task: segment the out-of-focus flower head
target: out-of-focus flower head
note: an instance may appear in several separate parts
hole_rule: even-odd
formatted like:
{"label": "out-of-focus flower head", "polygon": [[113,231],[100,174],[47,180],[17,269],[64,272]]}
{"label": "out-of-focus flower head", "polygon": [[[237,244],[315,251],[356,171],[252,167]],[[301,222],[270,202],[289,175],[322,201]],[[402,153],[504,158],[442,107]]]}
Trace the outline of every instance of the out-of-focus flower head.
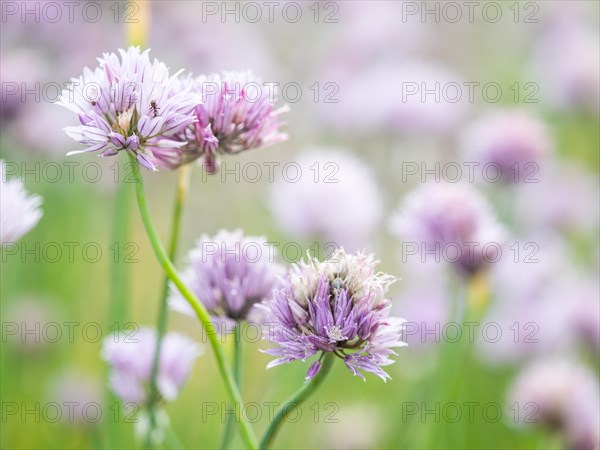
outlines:
{"label": "out-of-focus flower head", "polygon": [[[470,105],[465,94],[456,90],[463,86],[462,77],[445,67],[427,62],[411,61],[400,63],[386,61],[367,68],[363,73],[358,73],[358,69],[350,71],[346,70],[335,71],[322,75],[323,80],[336,80],[335,86],[343,95],[333,96],[338,102],[321,102],[318,111],[322,122],[329,125],[342,132],[369,134],[390,130],[404,134],[417,136],[442,135],[453,130],[466,113]],[[451,89],[446,87],[455,86]]]}
{"label": "out-of-focus flower head", "polygon": [[102,383],[77,369],[72,368],[61,373],[53,379],[48,388],[48,399],[58,405],[62,409],[60,417],[62,421],[74,426],[92,426],[99,423],[102,413]]}
{"label": "out-of-focus flower head", "polygon": [[33,90],[41,72],[45,71],[45,64],[42,56],[35,51],[29,49],[13,48],[3,48],[2,66],[0,69],[1,78],[0,89],[1,100],[0,105],[0,125],[4,125],[18,114],[26,102],[26,96],[23,95],[25,90]]}
{"label": "out-of-focus flower head", "polygon": [[[148,399],[149,387],[154,355],[157,342],[155,330],[142,327],[134,333],[118,333],[105,339],[101,356],[110,364],[110,371],[109,380],[111,388],[124,402],[131,402],[143,407]],[[180,334],[171,332],[165,335],[162,342],[158,368],[157,385],[160,396],[165,400],[170,401],[175,399],[190,374],[195,360],[200,354],[200,347],[188,338]]]}
{"label": "out-of-focus flower head", "polygon": [[557,230],[570,232],[574,231],[598,234],[598,228],[600,224],[600,214],[598,207],[600,196],[598,189],[598,177],[571,162],[551,159],[543,162],[539,171],[532,178],[531,183],[525,183],[514,200],[515,216],[518,225],[526,230]]}
{"label": "out-of-focus flower head", "polygon": [[600,50],[600,38],[597,26],[598,7],[592,2],[552,2],[545,8],[548,14],[540,20],[545,26],[539,34],[539,39],[533,55],[533,65],[534,79],[538,81],[540,93],[548,103],[557,108],[568,111],[577,110],[585,110],[597,115],[600,111],[600,66],[597,61]]}
{"label": "out-of-focus flower head", "polygon": [[[321,45],[310,52],[318,54],[322,51],[322,58],[319,62],[321,67],[335,66],[352,71],[370,65],[376,61],[391,55],[395,57],[423,53],[430,42],[432,37],[432,29],[415,15],[406,18],[406,6],[402,0],[395,2],[381,2],[371,3],[367,9],[363,2],[348,2],[340,3],[339,14],[335,14],[340,22],[347,26],[347,30],[343,34],[331,29]],[[398,16],[403,18],[403,27],[397,27]]]}
{"label": "out-of-focus flower head", "polygon": [[554,358],[535,362],[525,368],[515,381],[510,389],[508,396],[511,408],[518,408],[520,422],[537,423],[561,432],[565,441],[565,448],[596,449],[600,441],[600,391],[597,378],[591,370],[572,361]]}
{"label": "out-of-focus flower head", "polygon": [[281,125],[280,116],[289,110],[287,105],[276,109],[275,104],[277,100],[276,93],[273,88],[266,85],[249,71],[225,72],[195,78],[187,77],[181,84],[202,96],[203,103],[196,106],[195,111],[197,120],[192,127],[183,131],[182,140],[187,140],[186,151],[202,156],[205,169],[209,173],[215,173],[218,169],[217,154],[235,154],[244,151],[271,145],[287,140],[287,135],[278,129]]}
{"label": "out-of-focus flower head", "polygon": [[392,363],[391,355],[396,355],[392,348],[406,345],[401,338],[403,319],[389,316],[390,302],[385,296],[391,283],[395,281],[394,277],[374,270],[379,262],[372,256],[360,253],[348,254],[340,248],[327,260],[323,262],[313,259],[293,265],[288,274],[284,287],[274,293],[274,297],[260,306],[267,311],[265,322],[270,324],[267,339],[279,345],[264,352],[279,357],[270,363],[268,368],[300,359],[304,361],[319,352],[323,352],[320,359],[314,362],[308,370],[306,380],[315,376],[321,368],[321,359],[325,352],[333,353],[342,359],[351,371],[364,380],[364,375],[360,371],[371,372],[385,380],[391,377],[381,368]]}
{"label": "out-of-focus flower head", "polygon": [[[268,246],[266,237],[244,236],[243,231],[239,229],[232,232],[221,230],[213,237],[204,235],[197,241],[196,247],[188,253],[189,267],[183,272],[182,277],[191,290],[206,307],[216,321],[240,321],[248,318],[254,305],[268,297],[279,282],[279,278],[283,273],[282,269],[274,260],[275,251]],[[173,286],[171,289],[170,304],[173,309],[186,314],[193,315],[193,310]]]}
{"label": "out-of-focus flower head", "polygon": [[42,330],[52,328],[52,324],[56,324],[60,314],[57,310],[56,303],[46,298],[25,297],[16,299],[3,306],[3,318],[5,325],[3,342],[7,350],[12,348],[19,357],[34,357],[48,355],[51,341]]}
{"label": "out-of-focus flower head", "polygon": [[39,221],[42,216],[42,212],[40,208],[42,201],[41,197],[34,195],[29,195],[25,189],[24,184],[18,179],[8,180],[6,174],[6,163],[0,159],[0,174],[1,178],[0,201],[0,245],[16,241],[33,228]]}
{"label": "out-of-focus flower head", "polygon": [[364,162],[346,151],[325,148],[323,149],[308,149],[297,159],[298,176],[291,179],[279,179],[272,185],[269,206],[280,228],[295,239],[319,239],[344,247],[350,251],[358,250],[368,244],[381,220],[383,208],[380,191],[373,173]]}
{"label": "out-of-focus flower head", "polygon": [[587,277],[576,278],[572,284],[573,314],[570,321],[577,336],[583,343],[588,345],[591,350],[597,354],[600,352],[600,304],[598,300],[598,295],[600,291],[600,286],[596,275]]}
{"label": "out-of-focus flower head", "polygon": [[505,181],[520,182],[536,172],[542,158],[550,153],[553,147],[548,131],[544,123],[531,114],[523,110],[503,110],[490,113],[486,116],[480,118],[467,127],[462,137],[462,150],[465,159],[470,162],[476,162],[482,165],[493,164],[501,171],[501,178]]}
{"label": "out-of-focus flower head", "polygon": [[538,234],[518,237],[508,253],[496,264],[490,275],[492,296],[494,300],[486,315],[485,322],[510,331],[488,339],[482,333],[482,339],[477,342],[480,358],[490,365],[514,364],[549,354],[573,354],[580,347],[595,353],[600,347],[600,305],[598,301],[599,286],[597,278],[592,273],[579,269],[571,258],[568,243],[558,234]]}
{"label": "out-of-focus flower head", "polygon": [[65,128],[67,135],[88,148],[84,150],[68,153],[100,152],[101,156],[112,156],[123,150],[133,153],[140,165],[155,171],[159,167],[173,169],[195,157],[184,153],[185,141],[177,140],[177,134],[196,121],[194,109],[201,101],[199,96],[186,90],[176,89],[179,72],[171,76],[166,65],[158,60],[150,61],[149,50],[141,52],[140,48],[131,46],[126,50],[119,49],[119,55],[107,52],[98,60],[100,65],[93,70],[86,67],[81,77],[72,79],[72,84],[63,91],[59,104],[77,114],[80,125]]}
{"label": "out-of-focus flower head", "polygon": [[435,261],[447,260],[456,265],[461,272],[471,274],[483,267],[488,262],[496,261],[501,251],[501,245],[504,239],[504,230],[497,220],[489,204],[484,197],[469,185],[442,182],[424,184],[408,194],[389,222],[390,231],[403,240],[403,246],[411,245],[417,253],[414,257],[427,258],[431,257],[431,252],[435,253]]}
{"label": "out-of-focus flower head", "polygon": [[[45,102],[40,103],[29,103],[25,104],[15,119],[14,126],[10,127],[14,137],[18,138],[27,152],[35,153],[51,157],[55,157],[58,155],[64,155],[65,149],[71,145],[70,138],[63,133],[56,132],[71,118],[71,113],[65,109],[57,109],[53,103]],[[34,128],[30,126],[32,122],[39,124]]]}

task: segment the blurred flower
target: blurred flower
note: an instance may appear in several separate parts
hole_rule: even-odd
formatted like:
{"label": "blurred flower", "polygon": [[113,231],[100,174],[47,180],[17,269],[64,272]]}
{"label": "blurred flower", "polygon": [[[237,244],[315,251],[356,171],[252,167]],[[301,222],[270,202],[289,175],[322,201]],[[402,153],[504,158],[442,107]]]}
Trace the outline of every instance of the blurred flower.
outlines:
{"label": "blurred flower", "polygon": [[[589,276],[578,271],[569,257],[568,243],[559,235],[538,233],[531,236],[518,237],[507,253],[494,267],[490,274],[490,282],[493,300],[485,318],[485,323],[496,325],[490,329],[489,338],[483,331],[477,345],[480,358],[490,365],[513,364],[549,354],[571,354],[577,350],[576,345],[583,343],[593,350],[598,348],[598,329],[599,313],[597,281]],[[495,336],[494,328],[507,331]]]}
{"label": "blurred flower", "polygon": [[535,230],[544,229],[548,230],[557,229],[563,231],[582,231],[597,234],[600,223],[600,213],[598,207],[600,203],[600,195],[598,189],[598,177],[571,162],[548,160],[542,164],[539,172],[532,177],[532,183],[527,183],[511,201],[514,205],[516,219],[519,225],[529,230]]}
{"label": "blurred flower", "polygon": [[[102,352],[103,359],[107,361],[111,367],[109,379],[112,390],[125,402],[138,403],[141,407],[147,401],[151,374],[156,343],[156,330],[142,327],[134,334],[116,334],[105,339]],[[201,353],[199,346],[188,338],[178,333],[167,333],[162,341],[157,380],[158,391],[163,400],[171,401],[176,398],[183,385],[189,376],[195,360]]]}
{"label": "blurred flower", "polygon": [[[40,103],[26,104],[21,110],[22,113],[17,116],[14,125],[11,130],[14,134],[21,142],[25,150],[32,152],[36,152],[50,156],[63,155],[70,144],[69,137],[63,133],[57,132],[71,116],[70,112],[62,109],[58,111],[53,103],[44,102]],[[30,127],[32,122],[37,124],[36,127]]]}
{"label": "blurred flower", "polygon": [[55,303],[47,299],[30,297],[16,299],[8,303],[3,313],[4,329],[4,342],[10,346],[14,346],[19,356],[41,356],[49,353],[48,348],[51,341],[48,337],[53,335],[51,334],[59,316]]}
{"label": "blurred flower", "polygon": [[519,423],[537,423],[561,432],[565,440],[566,448],[595,450],[600,442],[600,391],[596,375],[587,368],[571,361],[559,359],[549,359],[538,361],[526,367],[514,382],[508,394],[510,406],[517,409]]}
{"label": "blurred flower", "polygon": [[[395,281],[395,277],[374,270],[378,263],[372,255],[356,254],[346,254],[343,249],[338,249],[329,260],[322,262],[312,258],[306,263],[294,264],[288,273],[286,283],[282,289],[274,293],[274,297],[260,306],[267,311],[271,326],[268,335],[269,340],[280,345],[264,352],[279,357],[268,364],[268,368],[299,359],[304,360],[319,352],[330,352],[343,359],[349,369],[364,380],[364,376],[359,370],[373,373],[385,381],[389,376],[381,367],[394,363],[388,356],[397,354],[391,348],[407,345],[401,339],[402,319],[389,317],[390,301],[385,298],[389,285]],[[306,379],[310,379],[318,373],[323,355],[309,367]]]}
{"label": "blurred flower", "polygon": [[590,348],[596,355],[600,350],[600,303],[598,300],[598,295],[600,291],[600,286],[597,276],[576,278],[572,286],[573,290],[571,296],[573,300],[573,315],[570,321],[578,338]]}
{"label": "blurred flower", "polygon": [[175,86],[179,72],[171,77],[167,66],[157,60],[150,62],[148,50],[141,53],[139,47],[131,47],[127,50],[119,50],[120,58],[114,53],[106,53],[99,60],[99,66],[93,70],[85,68],[82,77],[72,79],[70,87],[64,91],[58,104],[77,114],[81,125],[64,128],[68,136],[85,145],[87,149],[68,154],[100,151],[102,156],[112,156],[123,150],[131,152],[142,166],[156,171],[158,167],[175,168],[195,156],[185,155],[182,149],[186,142],[173,139],[176,134],[196,121],[193,110],[200,102],[200,97],[185,90],[176,90]]}
{"label": "blurred flower", "polygon": [[[216,320],[239,321],[246,319],[255,304],[270,296],[272,290],[278,285],[281,267],[273,261],[274,249],[270,249],[265,237],[244,236],[241,229],[230,232],[223,229],[213,237],[203,235],[196,243],[196,247],[189,252],[188,257],[190,265],[184,272],[182,276],[186,284],[203,303]],[[195,315],[192,309],[176,288],[171,288],[170,304],[173,309],[189,315]]]}
{"label": "blurred flower", "polygon": [[33,228],[39,221],[42,216],[42,212],[40,208],[42,201],[41,197],[34,195],[29,195],[25,189],[24,184],[18,179],[7,180],[5,162],[0,160],[1,189],[0,192],[0,245],[16,241]]}
{"label": "blurred flower", "polygon": [[429,43],[431,36],[431,28],[419,20],[402,20],[402,27],[398,27],[398,17],[402,17],[408,3],[403,0],[392,2],[370,2],[369,7],[365,9],[365,2],[339,2],[339,21],[348,27],[343,34],[333,29],[330,36],[323,43],[323,47],[328,50],[326,54],[328,61],[322,61],[321,64],[341,63],[348,68],[357,68],[371,63],[387,56],[408,55],[424,51],[425,45]]}
{"label": "blurred flower", "polygon": [[34,91],[35,84],[39,79],[40,72],[44,71],[43,57],[38,52],[29,49],[13,48],[8,49],[3,47],[2,65],[0,71],[2,82],[0,85],[1,100],[0,105],[1,112],[0,117],[0,125],[4,126],[7,120],[13,119],[24,105],[27,97],[24,93],[27,90]]}
{"label": "blurred flower", "polygon": [[[244,20],[221,20],[221,13],[209,14],[205,5],[194,2],[181,3],[181,8],[173,9],[169,4],[153,3],[153,13],[162,20],[152,22],[153,48],[161,54],[169,54],[170,59],[198,73],[210,73],[216,70],[234,70],[240,67],[252,67],[256,73],[260,73],[272,80],[282,79],[279,72],[282,60],[273,50],[273,44],[284,44],[286,49],[290,47],[288,43],[274,42],[271,28],[267,34],[264,29]],[[202,26],[198,26],[198,17],[203,17]],[[178,46],[173,46],[171,42],[177,42]]]}
{"label": "blurred flower", "polygon": [[382,217],[382,207],[381,195],[374,174],[365,163],[347,151],[325,148],[321,149],[306,149],[294,164],[299,168],[298,180],[278,180],[272,185],[269,205],[277,223],[286,233],[297,239],[321,239],[352,250],[357,250],[368,244]]}
{"label": "blurred flower", "polygon": [[436,263],[442,258],[455,264],[462,273],[469,274],[474,273],[487,263],[497,260],[501,252],[501,244],[504,239],[504,232],[486,199],[470,186],[443,182],[424,184],[407,195],[400,207],[391,218],[389,225],[391,232],[403,240],[403,252],[407,245],[415,246],[416,255],[424,260],[429,253],[434,251]]}
{"label": "blurred flower", "polygon": [[103,397],[101,384],[95,379],[75,369],[70,369],[59,374],[51,383],[49,387],[49,401],[59,404],[62,410],[61,420],[72,425],[78,425],[91,426],[99,422],[102,416]]}
{"label": "blurred flower", "polygon": [[552,143],[545,125],[537,118],[524,110],[505,110],[493,112],[477,120],[467,127],[462,137],[462,150],[465,159],[470,162],[477,162],[484,166],[490,164],[496,165],[501,172],[502,180],[517,182],[528,180],[528,175],[532,174],[542,158],[552,150]]}
{"label": "blurred flower", "polygon": [[276,100],[275,93],[265,86],[261,80],[253,75],[249,70],[245,72],[226,72],[195,78],[189,77],[184,80],[182,85],[201,95],[203,102],[195,107],[197,119],[192,128],[184,130],[182,140],[189,141],[185,149],[191,153],[203,155],[205,167],[208,173],[214,173],[218,170],[217,153],[226,154],[234,154],[244,151],[274,144],[286,140],[288,135],[279,131],[280,123],[279,116],[289,110],[287,105],[274,110]]}
{"label": "blurred flower", "polygon": [[553,2],[554,9],[551,16],[543,19],[546,29],[539,33],[540,38],[533,54],[533,70],[535,74],[535,80],[539,80],[539,88],[544,98],[554,106],[565,110],[582,109],[596,114],[600,113],[600,68],[598,55],[600,54],[600,38],[597,27],[597,20],[593,19],[587,23],[591,17],[597,18],[597,9],[584,10],[586,2]]}
{"label": "blurred flower", "polygon": [[362,74],[358,69],[350,71],[344,70],[323,75],[322,79],[335,80],[335,85],[343,95],[338,102],[321,102],[318,111],[321,121],[343,132],[362,133],[366,134],[379,132],[383,129],[389,129],[408,134],[420,135],[443,134],[452,130],[463,117],[469,106],[464,91],[463,79],[449,69],[435,64],[420,62],[385,62],[370,66]]}

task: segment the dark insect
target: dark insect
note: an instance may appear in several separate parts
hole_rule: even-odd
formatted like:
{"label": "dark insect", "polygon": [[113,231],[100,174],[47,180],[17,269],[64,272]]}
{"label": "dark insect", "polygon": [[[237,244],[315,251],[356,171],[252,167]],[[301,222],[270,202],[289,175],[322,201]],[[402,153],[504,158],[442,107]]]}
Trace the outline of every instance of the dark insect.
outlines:
{"label": "dark insect", "polygon": [[95,101],[93,101],[91,102],[92,106],[96,106],[97,102]]}
{"label": "dark insect", "polygon": [[160,109],[156,103],[155,99],[150,102],[150,106],[149,108],[152,112],[153,113],[153,117],[157,117],[159,115]]}

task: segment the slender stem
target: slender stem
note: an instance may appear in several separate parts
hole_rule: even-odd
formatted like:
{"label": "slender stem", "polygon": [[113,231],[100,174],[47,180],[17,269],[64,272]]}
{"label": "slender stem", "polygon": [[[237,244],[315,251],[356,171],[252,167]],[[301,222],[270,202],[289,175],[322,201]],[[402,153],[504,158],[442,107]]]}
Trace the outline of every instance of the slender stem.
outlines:
{"label": "slender stem", "polygon": [[[242,348],[241,323],[236,323],[234,330],[233,364],[233,371],[235,382],[241,390],[242,368]],[[232,429],[234,424],[232,419],[228,413],[226,420],[220,448],[223,450],[227,449],[233,436]]]}
{"label": "slender stem", "polygon": [[[439,379],[441,388],[439,401],[443,409],[446,402],[456,401],[462,385],[466,383],[471,370],[468,366],[471,353],[475,343],[470,341],[471,335],[462,331],[459,341],[450,346],[446,343],[440,347],[440,351],[448,354],[439,368],[439,373],[444,376]],[[477,323],[483,316],[489,302],[489,288],[487,274],[480,270],[469,278],[464,296],[465,300],[463,305],[461,330],[469,323]],[[431,434],[433,438],[440,438],[439,432]],[[444,444],[449,445],[448,435]]]}
{"label": "slender stem", "polygon": [[[438,343],[437,347],[436,370],[432,375],[433,380],[431,394],[427,401],[436,404],[444,403],[448,382],[448,374],[451,373],[454,362],[455,343],[451,343],[442,337],[442,341]],[[466,305],[463,279],[456,276],[458,274],[452,274],[449,280],[450,294],[448,299],[450,304],[448,310],[445,321],[439,326],[443,326],[454,322],[460,325],[462,315],[458,316],[460,311],[463,315],[466,310]],[[421,444],[423,448],[435,448],[442,432],[442,424],[434,422],[427,422],[427,432],[422,434],[424,442]]]}
{"label": "slender stem", "polygon": [[284,420],[294,407],[299,407],[303,401],[307,399],[318,387],[322,382],[332,367],[335,355],[329,352],[325,352],[322,361],[322,365],[319,371],[312,380],[306,383],[291,397],[287,400],[277,412],[260,442],[260,449],[268,449],[272,444],[281,425]]}
{"label": "slender stem", "polygon": [[[117,323],[118,328],[123,326],[127,316],[127,282],[129,278],[127,274],[127,265],[118,260],[110,265],[110,295],[109,312],[111,320]],[[123,182],[119,187],[116,194],[114,215],[113,218],[112,241],[111,245],[117,245],[120,249],[125,244],[128,234],[129,225],[130,199],[129,185]]]}
{"label": "slender stem", "polygon": [[[110,268],[109,315],[109,323],[111,327],[115,324],[117,329],[121,329],[125,324],[127,320],[128,308],[128,265],[123,263],[122,258],[115,261],[111,261]],[[120,250],[128,239],[130,219],[130,185],[122,182],[118,187],[116,194],[115,201],[113,219],[113,227],[111,231],[111,246],[116,245]],[[107,443],[109,448],[113,448],[117,446],[118,436],[118,428],[113,421],[109,421],[109,429],[106,435]],[[107,383],[106,401],[108,402],[107,407],[114,404],[119,401],[116,396],[110,389]]]}
{"label": "slender stem", "polygon": [[[161,348],[164,335],[166,331],[168,320],[168,306],[167,302],[169,290],[169,278],[165,276],[163,282],[163,286],[159,306],[156,329],[156,337],[157,341],[154,353],[150,382],[150,390],[148,402],[149,425],[145,448],[152,448],[152,434],[156,424],[155,409],[158,398],[157,380]],[[185,165],[180,168],[175,202],[172,215],[171,232],[168,254],[170,260],[174,261],[176,257],[183,207],[188,190],[191,168],[189,165]]]}
{"label": "slender stem", "polygon": [[[487,274],[481,271],[473,275],[469,281],[467,292],[467,301],[465,307],[463,326],[467,323],[479,323],[485,312],[488,304],[490,295]],[[449,379],[448,390],[446,399],[450,399],[458,395],[461,386],[465,378],[464,374],[471,371],[465,370],[475,343],[470,341],[471,336],[464,336],[464,332],[459,342],[454,359],[454,366],[451,372],[453,379]]]}
{"label": "slender stem", "polygon": [[[136,183],[136,195],[141,217],[147,234],[157,258],[167,275],[193,309],[202,325],[205,329],[211,346],[215,355],[220,373],[232,402],[242,405],[241,395],[235,383],[231,369],[225,358],[224,353],[215,328],[208,312],[183,282],[160,242],[158,235],[151,217],[145,193],[143,178],[133,155],[128,154],[133,164]],[[240,431],[246,446],[253,450],[257,448],[257,442],[252,429],[244,419],[241,413],[241,408],[235,408],[236,418],[240,425]]]}

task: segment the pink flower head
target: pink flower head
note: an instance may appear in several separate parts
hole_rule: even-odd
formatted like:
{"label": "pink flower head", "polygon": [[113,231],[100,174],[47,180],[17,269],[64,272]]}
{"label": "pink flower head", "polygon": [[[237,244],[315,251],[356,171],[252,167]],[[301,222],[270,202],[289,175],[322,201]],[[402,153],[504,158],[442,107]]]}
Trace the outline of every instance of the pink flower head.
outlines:
{"label": "pink flower head", "polygon": [[[260,306],[266,311],[265,323],[269,325],[268,339],[279,345],[264,352],[279,357],[270,363],[268,368],[300,359],[304,361],[319,352],[330,352],[341,358],[353,374],[365,379],[361,371],[373,373],[385,381],[391,377],[381,368],[394,362],[389,356],[397,354],[391,348],[407,345],[401,339],[403,319],[389,317],[390,301],[384,297],[390,284],[396,280],[393,276],[374,271],[378,263],[372,255],[356,254],[347,254],[340,248],[330,259],[323,262],[314,259],[294,265],[289,271],[284,287],[274,293],[274,297]],[[318,373],[321,367],[320,358],[309,367],[306,378],[310,379]]]}
{"label": "pink flower head", "polygon": [[[266,237],[246,236],[239,229],[232,232],[221,230],[213,237],[203,235],[197,242],[195,248],[190,251],[188,257],[190,265],[183,274],[184,281],[203,303],[216,320],[239,321],[246,319],[256,303],[270,296],[271,291],[277,286],[282,269],[274,260],[274,250],[268,246]],[[185,314],[194,315],[193,311],[176,289],[172,289],[170,303],[172,308]]]}
{"label": "pink flower head", "polygon": [[189,160],[183,149],[185,142],[178,139],[177,134],[196,121],[194,109],[201,101],[199,96],[188,91],[174,88],[180,72],[170,77],[168,66],[158,60],[150,61],[149,50],[141,52],[140,48],[131,46],[126,50],[119,49],[119,56],[113,53],[105,53],[94,70],[85,68],[81,77],[72,79],[73,84],[63,91],[59,104],[78,115],[80,125],[65,128],[67,135],[88,148],[68,154],[99,151],[102,156],[112,156],[123,150],[134,154],[140,165],[155,171],[159,167],[173,169]]}
{"label": "pink flower head", "polygon": [[249,71],[243,72],[226,72],[193,78],[189,77],[183,81],[182,86],[191,88],[195,92],[201,95],[203,103],[196,106],[195,111],[197,119],[193,126],[185,130],[182,139],[188,141],[187,149],[191,153],[203,155],[206,170],[210,173],[215,173],[218,169],[217,154],[235,154],[243,151],[271,145],[287,139],[287,134],[280,132],[280,116],[289,110],[288,105],[275,109],[276,92]]}

